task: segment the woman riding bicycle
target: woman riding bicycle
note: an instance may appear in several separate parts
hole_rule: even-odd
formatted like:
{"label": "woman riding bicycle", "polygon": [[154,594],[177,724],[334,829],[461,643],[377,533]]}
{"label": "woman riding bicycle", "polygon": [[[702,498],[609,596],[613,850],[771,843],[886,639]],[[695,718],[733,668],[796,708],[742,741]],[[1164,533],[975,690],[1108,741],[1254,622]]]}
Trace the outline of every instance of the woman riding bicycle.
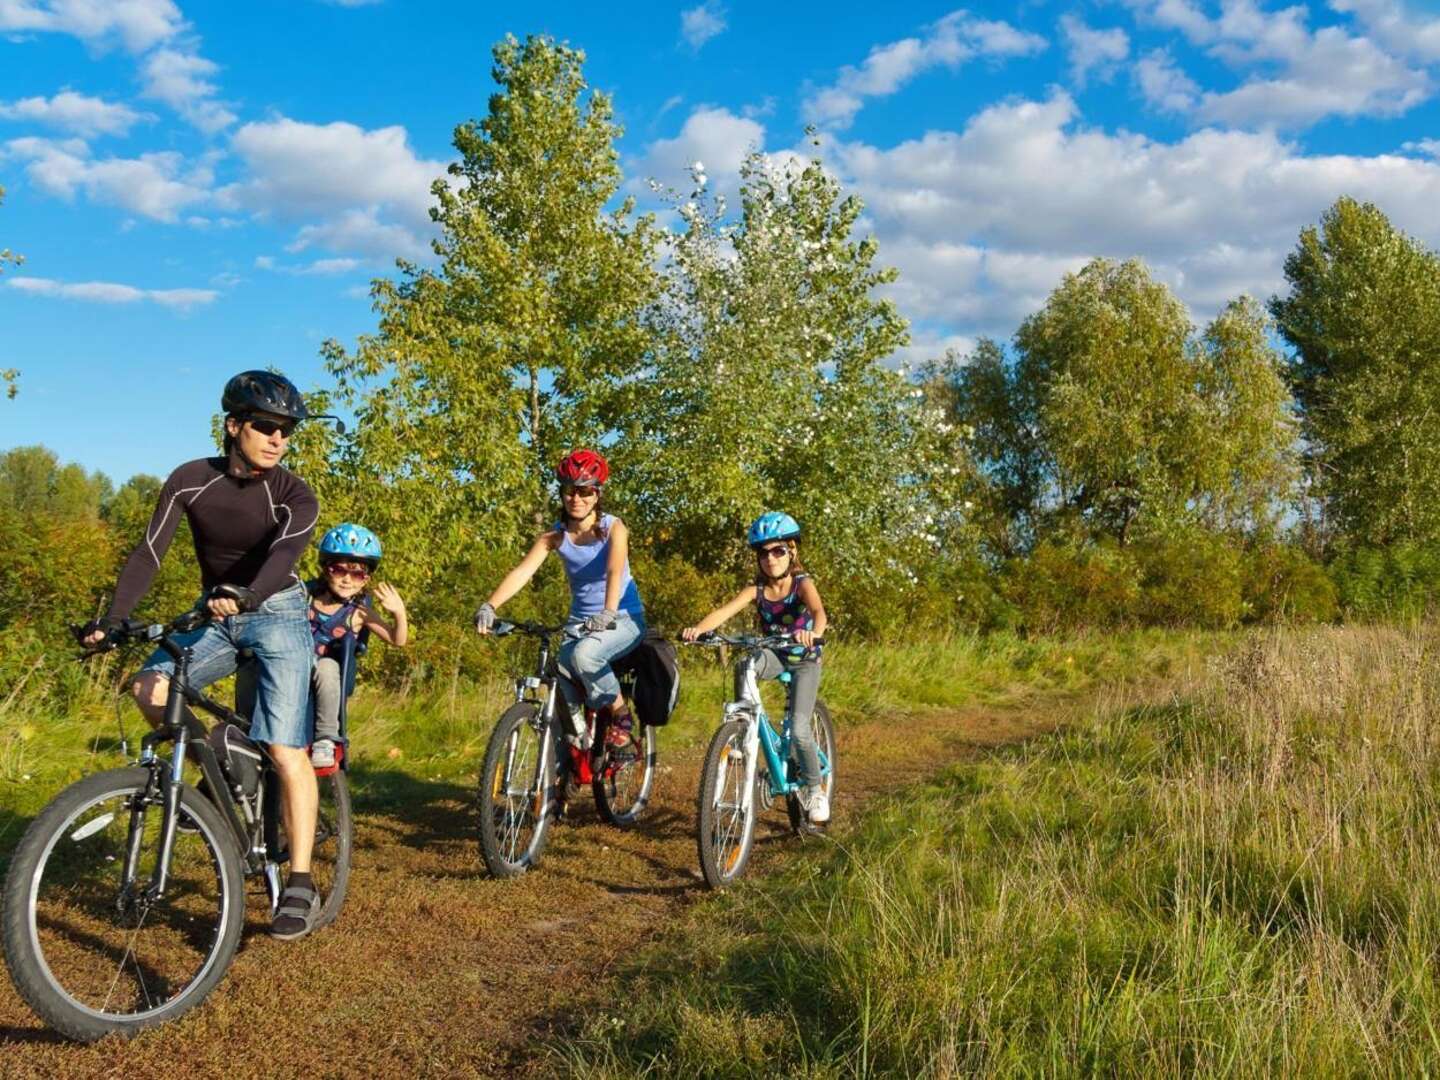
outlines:
{"label": "woman riding bicycle", "polygon": [[561,681],[562,692],[573,709],[582,704],[571,679],[583,686],[584,704],[595,711],[607,744],[618,749],[631,745],[633,721],[611,663],[631,651],[646,634],[643,606],[628,562],[628,529],[621,520],[600,510],[601,492],[610,472],[605,458],[596,452],[582,448],[565,457],[554,471],[560,485],[562,518],[538,537],[525,557],[509,572],[475,614],[476,629],[482,636],[493,631],[497,610],[527,584],[551,552],[557,553],[566,571],[572,602],[558,656],[560,670],[568,677]]}
{"label": "woman riding bicycle", "polygon": [[828,800],[822,781],[812,722],[820,678],[820,648],[814,641],[823,637],[829,621],[817,588],[800,563],[797,542],[802,532],[797,522],[787,513],[769,512],[761,515],[749,528],[746,539],[757,557],[756,581],[682,633],[686,642],[719,627],[754,602],[763,633],[793,635],[796,647],[784,651],[766,650],[756,674],[762,679],[774,679],[788,671],[791,677],[792,711],[792,735],[806,790],[800,798],[812,824],[823,824],[830,818]]}

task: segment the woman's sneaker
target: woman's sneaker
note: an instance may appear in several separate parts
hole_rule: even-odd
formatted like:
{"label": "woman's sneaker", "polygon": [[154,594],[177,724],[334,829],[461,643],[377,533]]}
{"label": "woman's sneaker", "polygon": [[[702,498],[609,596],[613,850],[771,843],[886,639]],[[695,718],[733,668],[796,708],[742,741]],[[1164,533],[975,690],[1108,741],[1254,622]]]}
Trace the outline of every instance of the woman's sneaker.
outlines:
{"label": "woman's sneaker", "polygon": [[823,787],[817,785],[809,787],[801,794],[800,801],[808,816],[810,823],[818,825],[827,823],[830,818],[830,811],[828,797]]}
{"label": "woman's sneaker", "polygon": [[333,768],[336,763],[336,742],[327,738],[322,738],[315,741],[311,749],[311,759],[312,767],[316,769]]}

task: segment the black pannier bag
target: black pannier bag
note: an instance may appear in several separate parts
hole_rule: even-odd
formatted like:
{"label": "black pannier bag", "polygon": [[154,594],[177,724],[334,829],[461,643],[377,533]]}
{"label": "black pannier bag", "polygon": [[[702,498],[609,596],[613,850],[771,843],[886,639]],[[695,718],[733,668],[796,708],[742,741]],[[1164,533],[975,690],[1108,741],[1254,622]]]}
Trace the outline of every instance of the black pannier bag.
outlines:
{"label": "black pannier bag", "polygon": [[653,727],[663,726],[668,722],[678,699],[680,679],[676,650],[671,642],[651,630],[638,645],[622,658],[613,662],[612,667],[617,674],[633,673],[636,680],[631,702],[635,712],[642,724]]}
{"label": "black pannier bag", "polygon": [[218,760],[222,770],[236,795],[251,803],[259,791],[264,753],[259,744],[250,739],[243,729],[234,723],[224,722],[215,725],[208,734],[207,739]]}

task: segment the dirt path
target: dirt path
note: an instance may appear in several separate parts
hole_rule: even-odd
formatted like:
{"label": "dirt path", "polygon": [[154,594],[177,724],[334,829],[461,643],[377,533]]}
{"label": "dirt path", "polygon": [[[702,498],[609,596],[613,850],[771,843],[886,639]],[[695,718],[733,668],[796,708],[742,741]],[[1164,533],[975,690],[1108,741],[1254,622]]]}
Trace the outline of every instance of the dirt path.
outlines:
{"label": "dirt path", "polygon": [[[533,1055],[537,1033],[566,1018],[570,1004],[687,903],[703,895],[694,842],[694,801],[701,750],[666,757],[663,736],[653,812],[638,830],[626,834],[603,825],[587,805],[572,823],[556,827],[539,870],[514,881],[490,880],[479,863],[467,788],[391,772],[365,776],[354,869],[348,902],[337,926],[297,944],[275,943],[264,934],[263,904],[255,899],[244,944],[227,978],[205,1004],[176,1024],[125,1043],[113,1040],[92,1046],[70,1045],[44,1029],[0,979],[0,1069],[6,1076],[309,1075],[507,1075],[545,1070]],[[832,827],[839,836],[868,797],[926,774],[980,746],[1014,740],[1050,727],[1074,704],[1051,701],[1033,707],[925,713],[839,728],[840,774]],[[794,850],[779,806],[761,819],[751,873],[757,875]]]}

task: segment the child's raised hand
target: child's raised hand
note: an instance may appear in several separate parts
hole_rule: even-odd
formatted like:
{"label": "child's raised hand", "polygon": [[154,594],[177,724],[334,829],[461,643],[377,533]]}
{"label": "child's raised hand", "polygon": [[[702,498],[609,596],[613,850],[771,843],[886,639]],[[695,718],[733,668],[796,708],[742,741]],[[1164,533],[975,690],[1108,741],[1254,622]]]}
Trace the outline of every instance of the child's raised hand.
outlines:
{"label": "child's raised hand", "polygon": [[385,611],[397,616],[406,612],[405,605],[397,590],[388,583],[380,583],[375,587],[374,594],[376,599]]}

